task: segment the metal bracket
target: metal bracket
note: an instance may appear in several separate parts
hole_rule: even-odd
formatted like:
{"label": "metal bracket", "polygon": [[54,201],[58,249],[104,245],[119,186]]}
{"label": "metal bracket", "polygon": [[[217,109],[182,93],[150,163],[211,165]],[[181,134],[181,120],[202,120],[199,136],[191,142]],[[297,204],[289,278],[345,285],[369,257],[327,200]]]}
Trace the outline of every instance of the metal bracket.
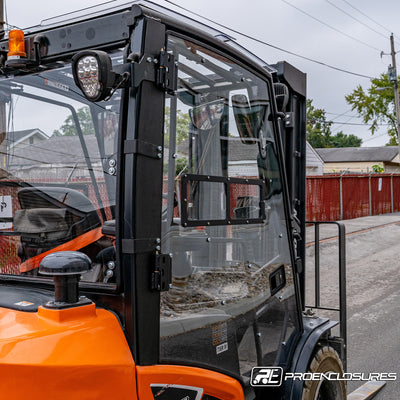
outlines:
{"label": "metal bracket", "polygon": [[146,80],[151,82],[155,82],[155,66],[153,58],[149,55],[144,54],[139,60],[133,60],[132,67],[132,83],[134,87],[139,87],[142,82]]}
{"label": "metal bracket", "polygon": [[160,239],[152,238],[146,238],[142,239],[122,239],[121,243],[122,247],[122,253],[129,254],[133,254],[151,252],[156,250],[160,243]]}
{"label": "metal bracket", "polygon": [[292,112],[287,112],[286,114],[285,112],[284,124],[285,128],[293,128],[294,126],[294,113]]}
{"label": "metal bracket", "polygon": [[174,55],[162,50],[159,55],[158,59],[150,55],[145,54],[137,61],[133,58],[132,69],[132,82],[134,87],[138,87],[144,80],[155,82],[158,87],[170,94],[174,94],[177,89],[177,67]]}
{"label": "metal bracket", "polygon": [[151,143],[135,139],[133,140],[124,140],[124,154],[140,154],[147,157],[151,158],[160,159],[162,158],[162,146],[157,146]]}
{"label": "metal bracket", "polygon": [[154,271],[152,272],[151,283],[151,289],[159,291],[168,291],[172,280],[172,257],[168,254],[156,254],[156,263]]}

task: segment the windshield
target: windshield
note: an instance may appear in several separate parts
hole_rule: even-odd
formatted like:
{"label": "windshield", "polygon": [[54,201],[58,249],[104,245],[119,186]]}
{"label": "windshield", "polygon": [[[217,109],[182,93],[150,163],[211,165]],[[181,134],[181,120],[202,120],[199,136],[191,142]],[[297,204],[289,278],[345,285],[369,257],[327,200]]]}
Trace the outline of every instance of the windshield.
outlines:
{"label": "windshield", "polygon": [[[94,104],[86,101],[74,83],[70,64],[65,64],[58,68],[27,76],[12,77],[0,80],[0,274],[38,276],[38,268],[41,260],[48,254],[55,251],[70,250],[82,251],[90,257],[93,263],[91,271],[81,278],[89,282],[115,283],[114,271],[115,261],[113,224],[115,204],[116,172],[116,148],[121,94],[117,91],[109,101]],[[114,64],[122,63],[122,56],[120,52],[111,55]],[[106,220],[108,229],[102,229]]]}

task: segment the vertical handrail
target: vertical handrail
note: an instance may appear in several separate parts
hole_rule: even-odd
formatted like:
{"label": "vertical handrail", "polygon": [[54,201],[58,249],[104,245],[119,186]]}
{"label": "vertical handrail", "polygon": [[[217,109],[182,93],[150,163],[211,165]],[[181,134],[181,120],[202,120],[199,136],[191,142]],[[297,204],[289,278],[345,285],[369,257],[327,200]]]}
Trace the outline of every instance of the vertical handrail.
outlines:
{"label": "vertical handrail", "polygon": [[314,246],[315,250],[315,303],[315,307],[320,307],[320,265],[319,236],[319,224],[315,224],[314,230],[315,236]]}
{"label": "vertical handrail", "polygon": [[[345,226],[343,223],[334,221],[313,221],[305,223],[314,225],[315,270],[315,306],[312,308],[330,310],[339,312],[340,332],[340,336],[343,341],[342,359],[344,368],[346,371],[347,359],[347,305],[346,282],[346,259]],[[339,271],[339,309],[321,307],[320,302],[320,224],[335,224],[338,228],[338,248],[339,263],[338,267]]]}
{"label": "vertical handrail", "polygon": [[339,239],[339,289],[340,329],[340,336],[344,339],[343,354],[343,359],[344,369],[346,372],[347,358],[347,308],[346,279],[346,249],[345,232],[345,228],[344,224],[337,223],[338,229]]}

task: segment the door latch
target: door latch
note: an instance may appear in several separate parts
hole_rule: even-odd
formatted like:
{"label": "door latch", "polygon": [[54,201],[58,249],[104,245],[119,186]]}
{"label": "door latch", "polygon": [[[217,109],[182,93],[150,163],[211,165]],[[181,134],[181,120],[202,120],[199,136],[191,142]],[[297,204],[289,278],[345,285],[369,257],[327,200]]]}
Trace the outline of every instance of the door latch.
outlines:
{"label": "door latch", "polygon": [[151,283],[151,289],[159,291],[168,291],[172,280],[172,257],[168,254],[156,254],[156,262],[154,271],[152,272]]}

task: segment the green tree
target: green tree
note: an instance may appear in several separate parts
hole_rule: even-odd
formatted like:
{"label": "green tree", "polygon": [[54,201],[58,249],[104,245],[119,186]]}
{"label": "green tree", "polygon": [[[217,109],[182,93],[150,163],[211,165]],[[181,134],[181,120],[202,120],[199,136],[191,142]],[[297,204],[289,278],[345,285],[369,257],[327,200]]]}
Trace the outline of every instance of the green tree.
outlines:
{"label": "green tree", "polygon": [[389,141],[388,145],[397,145],[396,119],[394,97],[393,85],[388,78],[388,74],[384,73],[379,77],[372,80],[369,88],[364,90],[361,85],[358,85],[356,89],[350,94],[345,97],[346,101],[352,106],[352,110],[356,110],[358,114],[362,117],[363,122],[370,125],[369,129],[373,135],[380,124],[388,124],[387,132],[389,136]]}
{"label": "green tree", "polygon": [[374,173],[382,173],[384,172],[384,168],[381,166],[377,164],[373,165],[371,166],[373,167],[371,167]]}
{"label": "green tree", "polygon": [[[94,134],[94,127],[92,118],[89,107],[84,107],[77,109],[77,114],[82,131],[83,135]],[[77,131],[75,121],[71,113],[65,120],[63,124],[58,130],[54,130],[53,135],[58,136],[73,136],[77,135]]]}
{"label": "green tree", "polygon": [[315,148],[348,147],[360,147],[363,140],[352,134],[349,135],[345,134],[341,131],[333,135],[331,131],[332,121],[327,121],[325,110],[314,107],[311,99],[308,99],[306,104],[307,112],[307,126],[306,124],[307,138],[308,142]]}
{"label": "green tree", "polygon": [[[179,144],[189,137],[188,133],[189,131],[190,118],[189,114],[184,112],[180,110],[177,110],[176,129],[176,143]],[[165,120],[164,127],[165,139],[164,143],[168,146],[169,141],[170,121],[170,107],[165,107]]]}

